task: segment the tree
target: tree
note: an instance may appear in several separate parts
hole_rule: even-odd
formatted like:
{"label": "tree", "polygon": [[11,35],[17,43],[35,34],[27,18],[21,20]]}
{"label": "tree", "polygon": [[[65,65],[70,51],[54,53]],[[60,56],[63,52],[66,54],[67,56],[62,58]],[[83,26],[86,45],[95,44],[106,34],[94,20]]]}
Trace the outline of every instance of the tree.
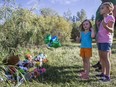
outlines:
{"label": "tree", "polygon": [[64,12],[64,18],[68,21],[72,20],[72,15],[71,17],[72,14],[70,10],[69,11],[69,8],[67,12]]}
{"label": "tree", "polygon": [[2,4],[3,3],[0,9],[0,20],[5,20],[5,21],[10,18],[14,10],[16,9],[15,4],[15,0],[2,0]]}
{"label": "tree", "polygon": [[77,15],[77,17],[81,22],[87,18],[86,15],[86,11],[83,9],[81,9],[80,13],[78,10]]}
{"label": "tree", "polygon": [[17,11],[13,12],[13,13],[10,19],[5,22],[0,28],[0,46],[2,46],[2,48],[7,49],[17,48],[19,46],[26,46],[30,44],[33,45],[39,45],[44,43],[44,39],[47,34],[49,34],[57,36],[60,38],[60,41],[66,41],[70,39],[70,36],[72,27],[69,21],[68,23],[63,17],[57,16],[45,16],[47,17],[42,16],[38,16],[34,14],[29,10],[23,9],[18,9]]}
{"label": "tree", "polygon": [[40,11],[41,15],[45,17],[48,16],[58,16],[58,13],[54,10],[50,8],[44,8],[40,9]]}
{"label": "tree", "polygon": [[1,44],[3,48],[8,49],[9,49],[11,52],[12,48],[16,48],[20,45],[24,45],[28,43],[30,40],[32,36],[33,32],[35,29],[33,31],[33,26],[35,26],[33,22],[33,21],[35,17],[35,15],[30,12],[31,11],[21,9],[19,10],[18,10],[12,13],[12,14],[11,18],[4,23],[4,25],[2,25],[2,29],[1,29],[0,33],[2,33],[2,37],[5,37],[1,39],[0,40],[0,44]]}
{"label": "tree", "polygon": [[95,19],[94,15],[92,15],[91,20],[94,21]]}
{"label": "tree", "polygon": [[77,22],[77,17],[75,16],[72,17],[72,21],[73,23]]}

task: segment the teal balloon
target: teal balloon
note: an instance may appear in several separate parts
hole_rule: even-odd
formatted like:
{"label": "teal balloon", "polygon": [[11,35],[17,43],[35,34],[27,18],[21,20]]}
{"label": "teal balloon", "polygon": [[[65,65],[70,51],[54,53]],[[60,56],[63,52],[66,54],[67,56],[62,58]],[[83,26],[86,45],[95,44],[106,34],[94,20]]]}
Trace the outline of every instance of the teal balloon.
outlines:
{"label": "teal balloon", "polygon": [[46,36],[45,39],[45,44],[48,44],[51,40],[52,36],[50,34]]}
{"label": "teal balloon", "polygon": [[57,48],[61,46],[60,42],[54,42],[52,45],[52,47]]}

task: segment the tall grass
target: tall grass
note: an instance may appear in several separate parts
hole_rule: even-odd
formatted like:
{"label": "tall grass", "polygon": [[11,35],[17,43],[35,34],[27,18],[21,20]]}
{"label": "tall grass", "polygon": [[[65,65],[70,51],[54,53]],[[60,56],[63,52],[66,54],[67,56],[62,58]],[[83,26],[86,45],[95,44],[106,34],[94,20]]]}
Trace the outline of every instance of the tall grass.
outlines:
{"label": "tall grass", "polygon": [[[33,56],[37,55],[39,52],[43,53],[47,55],[47,59],[50,61],[42,66],[47,69],[46,73],[39,77],[38,79],[34,80],[33,81],[28,83],[29,87],[116,87],[116,83],[115,78],[116,80],[116,74],[115,76],[116,71],[115,66],[116,66],[115,62],[116,62],[115,58],[116,50],[116,40],[113,45],[112,51],[112,55],[110,60],[111,60],[112,65],[111,74],[111,82],[105,83],[100,81],[99,78],[98,78],[94,76],[100,72],[96,72],[94,68],[91,67],[90,72],[90,80],[86,81],[81,80],[79,76],[80,71],[83,70],[82,63],[82,59],[79,55],[80,49],[79,44],[75,43],[66,43],[62,45],[63,46],[56,49],[54,48],[48,48],[45,46],[41,46],[38,48],[33,46],[29,49],[27,48],[23,48],[19,47],[19,50],[21,50],[17,53],[20,53],[21,57],[22,60],[23,58],[24,53],[29,51]],[[98,54],[97,47],[95,43],[93,43],[93,57],[91,59],[91,65],[95,64],[99,59]],[[21,87],[26,87],[25,84],[22,84]],[[2,84],[1,82],[0,85]]]}

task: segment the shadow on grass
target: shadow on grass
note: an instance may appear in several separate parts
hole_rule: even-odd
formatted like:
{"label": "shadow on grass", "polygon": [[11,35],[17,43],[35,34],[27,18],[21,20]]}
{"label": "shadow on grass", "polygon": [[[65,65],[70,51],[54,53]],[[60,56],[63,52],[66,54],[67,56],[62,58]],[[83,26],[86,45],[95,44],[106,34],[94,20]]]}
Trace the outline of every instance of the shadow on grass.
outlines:
{"label": "shadow on grass", "polygon": [[72,81],[76,82],[74,81],[80,82],[78,81],[82,81],[83,84],[83,82],[87,82],[87,83],[91,81],[95,81],[91,79],[89,81],[85,81],[81,80],[80,76],[79,75],[82,70],[82,67],[77,65],[78,66],[63,66],[59,67],[55,66],[51,66],[47,65],[46,67],[47,71],[46,72],[42,77],[42,78],[39,79],[39,82],[46,83],[55,83],[56,84],[63,83],[63,84],[72,82]]}
{"label": "shadow on grass", "polygon": [[78,43],[76,44],[71,45],[73,44],[62,44],[63,47],[67,47],[72,49],[76,47],[79,47],[80,49],[80,44]]}
{"label": "shadow on grass", "polygon": [[114,42],[112,46],[112,54],[116,54],[116,42]]}
{"label": "shadow on grass", "polygon": [[51,83],[51,82],[54,83],[64,83],[69,82],[76,79],[77,77],[78,79],[77,71],[78,73],[77,69],[81,67],[79,66],[60,66],[62,67],[55,66],[51,66],[47,65],[46,67],[47,71],[43,76],[44,80],[44,82]]}

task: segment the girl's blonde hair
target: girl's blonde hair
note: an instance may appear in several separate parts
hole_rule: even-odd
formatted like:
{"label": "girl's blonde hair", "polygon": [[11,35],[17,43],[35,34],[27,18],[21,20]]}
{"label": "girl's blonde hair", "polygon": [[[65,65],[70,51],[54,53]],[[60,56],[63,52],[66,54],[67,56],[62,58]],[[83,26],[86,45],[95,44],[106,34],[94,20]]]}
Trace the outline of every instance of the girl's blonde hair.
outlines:
{"label": "girl's blonde hair", "polygon": [[104,6],[104,5],[107,6],[108,10],[109,8],[110,14],[113,14],[114,6],[112,2],[105,2],[101,5]]}
{"label": "girl's blonde hair", "polygon": [[89,21],[91,20],[85,19],[81,24],[79,27],[80,27],[81,31],[84,31],[83,24],[86,20],[87,21],[90,23],[90,27],[89,30],[92,31],[90,30],[92,27],[92,23]]}

